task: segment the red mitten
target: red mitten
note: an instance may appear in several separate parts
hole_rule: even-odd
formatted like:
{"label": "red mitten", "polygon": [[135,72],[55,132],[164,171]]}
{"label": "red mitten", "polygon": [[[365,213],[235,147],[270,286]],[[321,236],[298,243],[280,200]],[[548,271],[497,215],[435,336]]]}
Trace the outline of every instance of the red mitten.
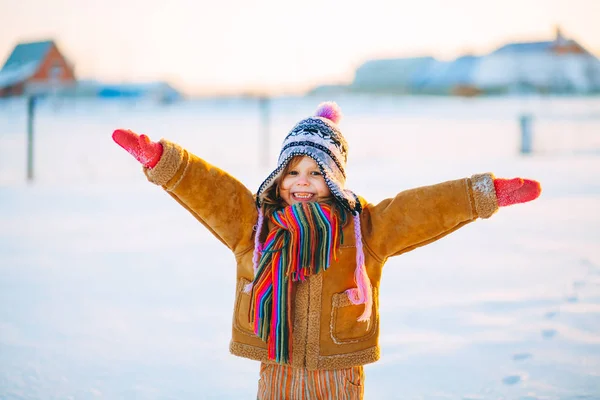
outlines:
{"label": "red mitten", "polygon": [[163,151],[163,146],[159,143],[153,142],[145,135],[138,135],[132,131],[128,130],[118,129],[113,132],[112,137],[114,141],[132,155],[147,168],[153,168],[159,161]]}
{"label": "red mitten", "polygon": [[503,179],[499,178],[494,180],[494,184],[499,207],[532,201],[540,196],[541,190],[540,182],[533,180],[519,178],[509,179]]}

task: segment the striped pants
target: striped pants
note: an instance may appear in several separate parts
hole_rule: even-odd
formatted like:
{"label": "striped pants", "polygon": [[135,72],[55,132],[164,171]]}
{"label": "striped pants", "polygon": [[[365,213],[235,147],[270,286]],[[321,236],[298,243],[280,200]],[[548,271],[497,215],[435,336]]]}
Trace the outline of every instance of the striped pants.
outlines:
{"label": "striped pants", "polygon": [[317,370],[313,371],[276,364],[269,364],[261,363],[257,400],[362,400],[364,391],[364,372],[362,366],[336,370]]}

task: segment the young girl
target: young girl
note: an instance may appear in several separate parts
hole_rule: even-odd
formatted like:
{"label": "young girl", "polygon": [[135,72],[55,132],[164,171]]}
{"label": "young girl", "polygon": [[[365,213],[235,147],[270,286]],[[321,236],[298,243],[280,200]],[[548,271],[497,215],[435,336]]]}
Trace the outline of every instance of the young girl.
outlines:
{"label": "young girl", "polygon": [[389,257],[401,254],[434,241],[479,218],[489,218],[499,207],[534,200],[542,191],[538,182],[524,179],[497,179],[491,174],[484,174],[405,191],[373,205],[344,187],[348,146],[338,126],[341,116],[340,108],[334,103],[322,103],[313,116],[300,121],[289,133],[284,140],[277,167],[260,186],[256,195],[230,175],[169,141],[152,142],[148,137],[126,130],[115,130],[112,138],[144,165],[144,172],[150,181],[161,186],[234,253],[237,263],[237,283],[230,350],[235,355],[261,361],[258,399],[361,399],[363,395],[363,365],[379,360],[379,313],[378,292],[383,265]]}

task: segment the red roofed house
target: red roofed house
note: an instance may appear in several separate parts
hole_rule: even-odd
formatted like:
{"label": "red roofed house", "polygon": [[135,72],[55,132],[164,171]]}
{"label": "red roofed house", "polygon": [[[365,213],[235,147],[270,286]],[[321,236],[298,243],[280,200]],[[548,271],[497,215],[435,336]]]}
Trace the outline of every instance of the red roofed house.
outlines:
{"label": "red roofed house", "polygon": [[69,63],[53,40],[39,42],[21,43],[16,46],[0,71],[0,97],[16,96],[33,93],[38,94],[49,93],[56,89],[74,85],[76,81],[73,65]]}

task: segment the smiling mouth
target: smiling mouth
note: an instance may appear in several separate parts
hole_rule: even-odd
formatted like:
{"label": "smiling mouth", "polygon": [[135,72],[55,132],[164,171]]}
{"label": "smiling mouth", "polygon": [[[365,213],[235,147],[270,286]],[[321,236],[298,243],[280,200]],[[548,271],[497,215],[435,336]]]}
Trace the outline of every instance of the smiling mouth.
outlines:
{"label": "smiling mouth", "polygon": [[312,199],[312,198],[316,195],[312,193],[298,192],[297,193],[293,193],[292,196],[295,200],[302,201],[307,201]]}

